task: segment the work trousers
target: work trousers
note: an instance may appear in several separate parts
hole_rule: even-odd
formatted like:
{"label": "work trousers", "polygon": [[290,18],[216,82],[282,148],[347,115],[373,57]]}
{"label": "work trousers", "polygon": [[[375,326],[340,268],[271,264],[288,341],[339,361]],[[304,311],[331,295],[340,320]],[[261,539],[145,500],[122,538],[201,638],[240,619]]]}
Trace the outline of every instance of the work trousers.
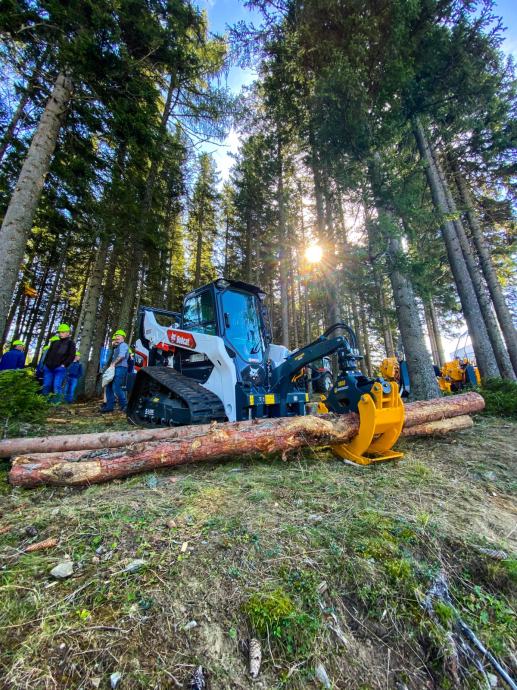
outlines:
{"label": "work trousers", "polygon": [[63,385],[66,374],[66,369],[63,365],[52,370],[45,365],[43,369],[43,384],[42,391],[43,395],[48,395],[53,392],[56,402],[60,402],[62,398],[62,393]]}
{"label": "work trousers", "polygon": [[112,411],[115,407],[115,399],[116,397],[121,410],[125,410],[127,403],[125,389],[127,373],[127,367],[119,366],[115,366],[115,374],[112,382],[107,385],[106,390],[106,404],[104,408],[107,411]]}

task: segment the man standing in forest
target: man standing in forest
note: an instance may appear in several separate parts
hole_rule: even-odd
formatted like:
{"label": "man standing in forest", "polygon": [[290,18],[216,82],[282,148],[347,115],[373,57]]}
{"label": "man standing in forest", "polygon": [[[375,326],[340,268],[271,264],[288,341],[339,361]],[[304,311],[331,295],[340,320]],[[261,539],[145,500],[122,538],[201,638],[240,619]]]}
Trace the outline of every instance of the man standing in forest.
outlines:
{"label": "man standing in forest", "polygon": [[0,371],[5,370],[10,370],[23,369],[25,365],[25,344],[20,340],[13,340],[12,345],[12,349],[5,353],[0,360]]}
{"label": "man standing in forest", "polygon": [[61,402],[63,384],[66,374],[66,368],[74,361],[76,350],[76,343],[71,339],[70,327],[66,324],[60,324],[57,330],[58,340],[50,342],[43,369],[43,386],[42,391],[43,395],[48,395],[53,392],[57,402]]}
{"label": "man standing in forest", "polygon": [[124,330],[120,329],[113,334],[113,341],[115,346],[110,367],[114,367],[114,375],[113,379],[106,387],[106,402],[101,408],[101,413],[108,413],[113,411],[115,407],[115,397],[117,398],[121,411],[125,411],[127,402],[124,388],[126,383],[128,367],[129,352],[129,348],[125,341],[126,334]]}

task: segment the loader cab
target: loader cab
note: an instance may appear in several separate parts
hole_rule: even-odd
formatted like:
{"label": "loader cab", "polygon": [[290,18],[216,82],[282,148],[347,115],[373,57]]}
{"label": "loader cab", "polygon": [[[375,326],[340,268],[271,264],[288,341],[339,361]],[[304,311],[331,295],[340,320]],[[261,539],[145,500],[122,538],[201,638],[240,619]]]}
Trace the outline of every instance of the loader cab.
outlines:
{"label": "loader cab", "polygon": [[[271,333],[268,314],[264,304],[265,294],[257,287],[243,282],[219,279],[186,295],[183,305],[181,327],[186,331],[197,332],[221,337],[224,341],[228,355],[234,360],[238,381],[254,385],[262,385],[265,374],[264,370],[268,346],[271,341]],[[194,353],[183,353],[181,364],[182,373],[203,382],[207,380],[213,366],[205,355]]]}

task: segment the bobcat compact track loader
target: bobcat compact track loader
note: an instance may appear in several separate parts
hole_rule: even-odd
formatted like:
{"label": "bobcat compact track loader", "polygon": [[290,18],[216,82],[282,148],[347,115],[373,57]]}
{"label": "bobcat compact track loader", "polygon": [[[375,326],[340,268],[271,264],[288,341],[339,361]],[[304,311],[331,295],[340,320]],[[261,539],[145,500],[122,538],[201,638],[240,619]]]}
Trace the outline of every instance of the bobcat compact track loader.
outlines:
{"label": "bobcat compact track loader", "polygon": [[309,397],[297,373],[316,360],[337,353],[339,372],[325,400],[328,411],[340,414],[358,412],[360,416],[360,434],[349,444],[334,447],[334,451],[343,458],[362,464],[399,458],[403,455],[391,450],[402,430],[404,411],[397,383],[365,377],[357,367],[361,357],[354,332],[346,324],[336,323],[315,341],[291,353],[285,347],[273,344],[264,294],[260,288],[240,281],[219,279],[185,296],[181,314],[145,307],[141,308],[139,318],[139,339],[135,346],[135,364],[138,370],[128,405],[128,419],[135,424],[145,426],[172,426],[275,417],[286,417],[305,414]]}

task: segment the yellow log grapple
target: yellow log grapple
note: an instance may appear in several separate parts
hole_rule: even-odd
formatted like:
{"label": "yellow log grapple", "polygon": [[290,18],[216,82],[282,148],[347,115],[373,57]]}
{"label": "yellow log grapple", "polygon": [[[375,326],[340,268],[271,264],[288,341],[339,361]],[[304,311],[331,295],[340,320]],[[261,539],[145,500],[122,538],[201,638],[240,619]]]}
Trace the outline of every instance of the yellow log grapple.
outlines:
{"label": "yellow log grapple", "polygon": [[[370,392],[362,395],[357,405],[360,421],[359,432],[350,443],[336,445],[332,447],[334,454],[348,461],[362,465],[367,465],[385,461],[402,459],[403,453],[391,450],[400,436],[404,422],[404,407],[396,382],[391,383],[390,390],[386,392],[381,382],[374,382]],[[323,399],[319,405],[318,411],[322,413],[329,412]]]}

